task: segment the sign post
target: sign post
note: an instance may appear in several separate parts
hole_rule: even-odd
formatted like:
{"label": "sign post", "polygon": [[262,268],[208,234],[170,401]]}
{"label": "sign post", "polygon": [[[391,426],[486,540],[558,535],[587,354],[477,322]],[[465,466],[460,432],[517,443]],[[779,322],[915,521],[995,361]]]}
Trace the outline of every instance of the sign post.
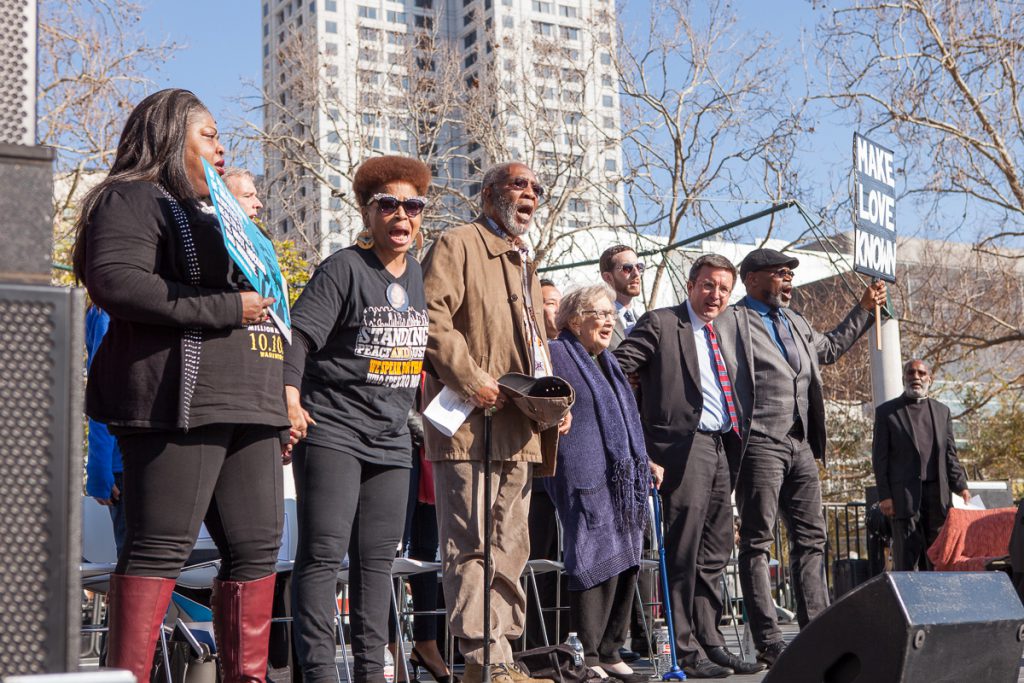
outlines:
{"label": "sign post", "polygon": [[[894,157],[893,152],[854,132],[853,145],[854,169],[854,271],[889,282],[895,282],[896,250]],[[882,323],[880,307],[876,306],[876,348],[881,350],[882,338]]]}

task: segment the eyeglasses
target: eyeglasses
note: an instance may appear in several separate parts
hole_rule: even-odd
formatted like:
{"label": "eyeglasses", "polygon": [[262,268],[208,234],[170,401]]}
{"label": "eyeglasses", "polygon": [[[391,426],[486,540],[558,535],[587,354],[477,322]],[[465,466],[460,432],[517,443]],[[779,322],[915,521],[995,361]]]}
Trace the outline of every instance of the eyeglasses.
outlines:
{"label": "eyeglasses", "polygon": [[627,275],[631,275],[634,270],[639,274],[643,273],[645,269],[645,264],[641,261],[636,263],[623,263],[616,266],[616,269]]}
{"label": "eyeglasses", "polygon": [[543,186],[537,183],[531,181],[523,177],[519,177],[508,180],[508,184],[512,187],[520,191],[524,191],[529,187],[531,187],[534,194],[538,199],[542,199],[545,194],[545,190]]}
{"label": "eyeglasses", "polygon": [[582,314],[593,317],[600,320],[613,320],[617,315],[617,311],[613,310],[603,310],[589,309],[582,311]]}
{"label": "eyeglasses", "polygon": [[793,279],[795,275],[795,271],[791,269],[787,268],[779,268],[781,269],[762,271],[770,273],[774,277],[780,279]]}
{"label": "eyeglasses", "polygon": [[422,213],[426,205],[426,198],[422,197],[413,197],[403,200],[401,200],[391,194],[379,193],[372,196],[369,203],[377,203],[379,212],[383,216],[388,216],[396,212],[400,206],[404,208],[406,215],[410,217],[414,217]]}

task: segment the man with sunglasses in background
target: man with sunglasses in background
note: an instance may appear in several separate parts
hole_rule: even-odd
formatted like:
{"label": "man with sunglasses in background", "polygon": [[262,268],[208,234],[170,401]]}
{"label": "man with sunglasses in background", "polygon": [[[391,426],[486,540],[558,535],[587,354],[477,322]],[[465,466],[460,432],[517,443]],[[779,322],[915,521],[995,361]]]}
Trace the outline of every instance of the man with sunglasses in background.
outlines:
{"label": "man with sunglasses in background", "polygon": [[822,509],[820,484],[816,459],[824,461],[826,441],[824,400],[820,365],[835,363],[874,322],[873,308],[886,302],[885,282],[869,284],[860,300],[836,328],[824,335],[814,330],[803,316],[789,309],[798,259],[769,248],[752,250],[739,265],[747,296],[720,316],[716,324],[720,346],[732,384],[744,448],[734,489],[740,516],[739,569],[745,604],[760,662],[771,668],[785,646],[778,624],[768,565],[777,514],[781,513],[789,541],[791,570],[797,601],[797,620],[802,628],[829,605],[822,558],[827,535]]}
{"label": "man with sunglasses in background", "polygon": [[532,476],[553,473],[559,432],[568,431],[570,419],[539,434],[529,418],[509,404],[496,380],[510,371],[539,377],[552,374],[545,332],[542,292],[528,246],[523,240],[545,191],[532,171],[520,162],[496,164],[485,172],[481,185],[482,214],[473,222],[443,232],[428,252],[423,265],[429,328],[426,356],[428,370],[423,397],[427,405],[445,386],[477,407],[450,438],[425,422],[426,458],[433,462],[442,565],[442,581],[451,630],[466,661],[464,683],[481,683],[484,657],[483,608],[486,585],[483,573],[483,507],[484,411],[493,411],[490,451],[493,504],[490,544],[492,550],[490,672],[491,683],[536,683],[513,663],[511,642],[522,635],[527,600],[519,580],[529,555],[528,524]]}
{"label": "man with sunglasses in background", "polygon": [[602,279],[615,291],[615,305],[618,315],[609,348],[612,352],[629,333],[639,318],[640,313],[633,305],[634,299],[641,294],[641,278],[645,265],[638,261],[637,253],[626,245],[619,244],[608,248],[601,254],[599,265]]}

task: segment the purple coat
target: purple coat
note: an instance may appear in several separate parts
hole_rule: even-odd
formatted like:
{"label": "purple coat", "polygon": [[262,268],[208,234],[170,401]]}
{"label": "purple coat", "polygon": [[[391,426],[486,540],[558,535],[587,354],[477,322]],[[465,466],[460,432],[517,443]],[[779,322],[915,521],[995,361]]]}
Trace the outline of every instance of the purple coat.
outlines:
{"label": "purple coat", "polygon": [[637,406],[630,387],[613,354],[606,352],[599,354],[595,362],[572,333],[565,331],[549,345],[555,375],[570,383],[576,392],[570,432],[559,439],[556,475],[543,481],[556,507],[563,531],[564,560],[570,590],[588,589],[640,564],[643,534],[647,520],[646,500],[651,484],[646,451]]}

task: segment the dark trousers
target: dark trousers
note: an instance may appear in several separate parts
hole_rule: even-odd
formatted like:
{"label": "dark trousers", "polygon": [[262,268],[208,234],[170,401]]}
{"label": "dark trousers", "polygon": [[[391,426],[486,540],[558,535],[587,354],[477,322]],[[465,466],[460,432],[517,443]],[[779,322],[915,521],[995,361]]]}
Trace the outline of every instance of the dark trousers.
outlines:
{"label": "dark trousers", "polygon": [[[431,562],[437,561],[439,540],[436,513],[436,506],[419,502],[418,495],[421,471],[417,448],[413,450],[413,467],[410,472],[408,500],[402,546],[409,559]],[[439,578],[436,573],[422,573],[409,576],[408,583],[412,596],[413,610],[418,613],[438,610]],[[437,640],[438,632],[438,615],[418,614],[413,619],[413,642]],[[394,611],[389,611],[388,624],[389,642],[395,642],[396,629]]]}
{"label": "dark trousers", "polygon": [[[536,485],[531,497],[528,521],[530,545],[530,559],[560,560],[559,553],[558,522],[556,510],[552,501],[543,486]],[[527,614],[524,633],[527,649],[544,646],[541,615],[536,613],[536,602],[532,597],[532,591],[528,589]],[[556,572],[546,572],[536,575],[537,592],[542,606],[547,609],[556,607],[556,596],[558,592],[558,577]],[[543,613],[543,622],[548,638],[549,644],[564,642],[568,633],[568,617],[558,620],[562,632],[555,633],[556,614],[553,610]],[[567,598],[567,579],[563,573],[562,578],[561,595],[564,604]]]}
{"label": "dark trousers", "polygon": [[702,648],[726,644],[718,628],[723,608],[720,581],[733,547],[733,518],[730,497],[730,477],[724,439],[739,439],[732,433],[721,435],[696,432],[684,459],[663,463],[665,475],[660,491],[663,509],[664,537],[668,582],[676,640],[676,652],[681,663],[690,666],[705,655]]}
{"label": "dark trousers", "polygon": [[269,576],[275,569],[283,522],[282,450],[277,429],[261,425],[215,424],[182,431],[148,431],[117,435],[123,458],[123,498],[126,534],[116,571],[120,574],[151,577],[176,578],[188,557],[204,520],[222,559],[218,579],[245,582]]}
{"label": "dark trousers", "polygon": [[933,544],[940,532],[946,518],[946,509],[942,501],[938,482],[923,482],[920,510],[912,517],[907,519],[892,519],[893,539],[893,565],[895,571],[933,570],[933,566],[927,556],[927,549]]}
{"label": "dark trousers", "polygon": [[755,644],[760,650],[770,643],[783,640],[778,625],[768,566],[777,515],[781,513],[789,538],[790,566],[797,607],[798,622],[802,628],[828,606],[828,597],[823,574],[823,554],[827,536],[823,515],[817,465],[805,439],[788,436],[779,441],[757,433],[750,433],[735,487],[740,517],[739,570],[745,605]]}
{"label": "dark trousers", "polygon": [[299,444],[294,455],[299,535],[293,581],[294,642],[304,681],[339,681],[336,664],[335,607],[337,577],[346,549],[349,555],[349,574],[351,649],[354,658],[353,677],[356,682],[384,680],[383,663],[391,596],[390,584],[391,568],[403,530],[405,505],[401,504],[408,489],[409,469],[369,464],[343,452],[310,444]]}
{"label": "dark trousers", "polygon": [[622,632],[628,623],[632,607],[637,577],[637,568],[633,567],[587,590],[569,592],[571,630],[576,631],[583,646],[586,666],[598,666],[602,664],[615,664],[622,661],[619,652]]}
{"label": "dark trousers", "polygon": [[[123,549],[126,535],[126,525],[123,500],[120,496],[116,501],[112,501],[108,509],[111,518],[117,555],[120,556]],[[122,493],[124,485],[122,472],[113,472],[114,484]]]}

